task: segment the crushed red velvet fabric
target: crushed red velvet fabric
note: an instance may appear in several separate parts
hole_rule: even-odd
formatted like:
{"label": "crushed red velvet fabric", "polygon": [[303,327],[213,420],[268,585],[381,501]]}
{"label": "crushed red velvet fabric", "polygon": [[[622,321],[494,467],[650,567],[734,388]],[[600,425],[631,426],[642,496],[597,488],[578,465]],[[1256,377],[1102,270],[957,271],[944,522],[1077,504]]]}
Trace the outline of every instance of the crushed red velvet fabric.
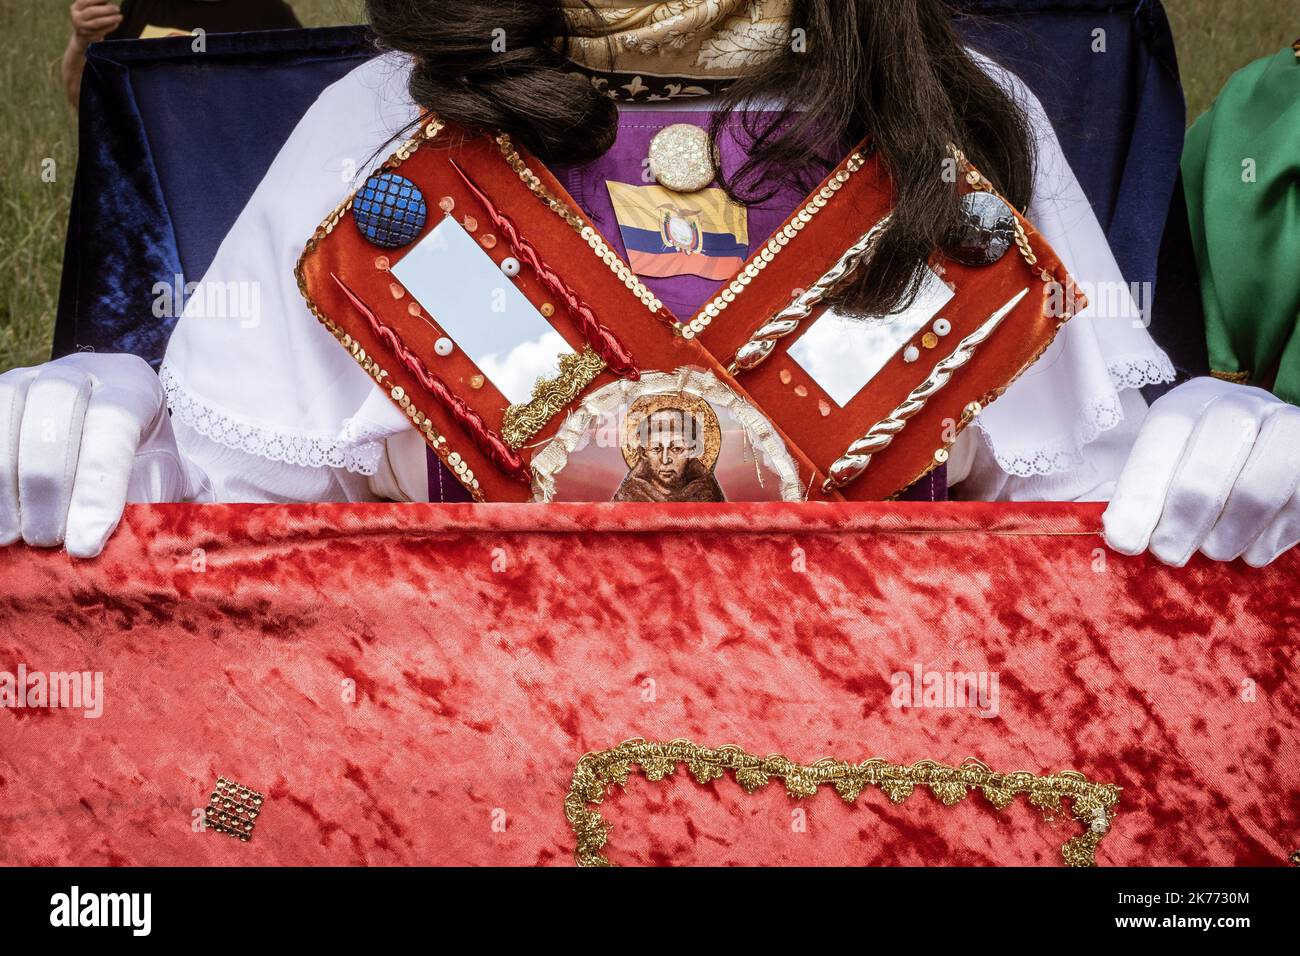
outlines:
{"label": "crushed red velvet fabric", "polygon": [[[577,758],[634,736],[736,745],[806,763],[820,758],[960,761],[974,756],[995,770],[1076,771],[1123,788],[1112,831],[1098,849],[1099,864],[1283,864],[1300,845],[1300,690],[1296,683],[1296,553],[1261,571],[1196,559],[1184,570],[1104,550],[1097,505],[783,505],[132,506],[103,558],[89,564],[17,547],[0,551],[0,671],[102,671],[105,701],[100,719],[53,708],[0,710],[0,861],[11,864],[571,864],[574,842],[561,808]],[[658,784],[636,776],[604,801],[613,862],[664,864],[1061,864],[1060,847],[1080,826],[1068,817],[1049,823],[1021,798],[1000,813],[975,793],[950,808],[920,790],[899,806],[870,790],[849,806],[829,788],[796,804],[775,784],[749,796],[729,777],[701,787],[684,770]],[[969,708],[894,707],[891,674],[922,670],[997,672],[997,716]],[[219,774],[267,794],[252,840],[246,844],[194,827]]]}

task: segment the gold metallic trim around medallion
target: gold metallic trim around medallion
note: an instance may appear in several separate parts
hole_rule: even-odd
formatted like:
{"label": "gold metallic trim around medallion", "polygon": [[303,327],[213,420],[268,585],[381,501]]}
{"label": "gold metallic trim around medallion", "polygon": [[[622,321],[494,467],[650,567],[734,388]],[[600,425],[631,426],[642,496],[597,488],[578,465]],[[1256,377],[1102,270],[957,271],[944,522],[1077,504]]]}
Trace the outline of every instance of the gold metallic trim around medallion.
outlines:
{"label": "gold metallic trim around medallion", "polygon": [[538,379],[528,403],[508,406],[503,418],[501,433],[504,440],[513,449],[520,448],[541,429],[605,369],[605,361],[588,345],[582,352],[565,354],[559,358],[559,374],[551,379]]}
{"label": "gold metallic trim around medallion", "polygon": [[804,766],[777,755],[760,758],[732,745],[709,749],[681,739],[665,743],[633,739],[607,750],[584,754],[575,768],[570,791],[564,802],[565,815],[577,839],[575,855],[578,866],[612,866],[603,853],[611,827],[593,805],[601,803],[614,784],[625,785],[634,767],[653,783],[673,775],[682,763],[702,786],[723,777],[729,769],[745,793],[753,793],[775,778],[783,781],[787,794],[794,800],[815,795],[822,784],[830,783],[847,803],[853,804],[864,789],[878,786],[894,804],[900,804],[918,787],[926,787],[946,807],[962,801],[971,790],[978,790],[998,811],[1007,808],[1019,794],[1048,817],[1063,811],[1062,799],[1070,800],[1069,813],[1086,828],[1062,846],[1063,861],[1070,866],[1094,866],[1096,848],[1111,828],[1121,789],[1113,784],[1092,783],[1081,774],[1071,770],[1043,776],[1027,772],[997,773],[973,758],[956,767],[925,760],[906,766],[875,758],[854,765],[829,757]]}

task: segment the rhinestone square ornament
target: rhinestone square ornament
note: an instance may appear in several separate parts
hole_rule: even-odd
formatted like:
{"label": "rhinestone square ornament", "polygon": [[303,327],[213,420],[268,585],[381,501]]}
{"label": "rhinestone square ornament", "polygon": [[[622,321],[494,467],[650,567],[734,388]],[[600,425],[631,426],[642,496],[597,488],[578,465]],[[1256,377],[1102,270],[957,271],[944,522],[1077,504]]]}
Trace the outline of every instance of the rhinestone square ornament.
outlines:
{"label": "rhinestone square ornament", "polygon": [[207,829],[237,838],[243,842],[249,842],[264,800],[263,794],[220,776],[217,781],[205,811],[205,822]]}

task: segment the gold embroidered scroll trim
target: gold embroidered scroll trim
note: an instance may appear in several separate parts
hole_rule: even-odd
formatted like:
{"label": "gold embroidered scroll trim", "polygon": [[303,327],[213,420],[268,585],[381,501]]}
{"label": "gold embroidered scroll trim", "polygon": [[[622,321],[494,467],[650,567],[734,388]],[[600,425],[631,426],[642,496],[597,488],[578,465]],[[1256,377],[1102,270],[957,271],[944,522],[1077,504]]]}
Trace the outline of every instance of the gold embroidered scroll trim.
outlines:
{"label": "gold embroidered scroll trim", "polygon": [[815,795],[821,785],[830,783],[847,803],[853,804],[864,789],[878,786],[895,805],[901,803],[919,787],[926,787],[947,807],[962,801],[971,790],[978,790],[998,811],[1007,808],[1018,794],[1049,817],[1063,810],[1062,799],[1071,801],[1070,814],[1084,825],[1084,831],[1063,844],[1062,853],[1066,866],[1095,866],[1095,850],[1111,827],[1121,788],[1114,785],[1094,783],[1073,770],[1043,776],[1023,771],[1003,774],[991,770],[978,760],[968,759],[956,768],[924,759],[908,767],[876,758],[854,764],[827,757],[807,766],[794,763],[779,754],[761,758],[732,745],[706,749],[682,738],[664,744],[636,738],[606,750],[586,754],[578,761],[564,805],[565,815],[577,839],[575,855],[578,866],[613,866],[603,854],[611,826],[592,805],[600,803],[614,784],[625,785],[634,767],[652,782],[662,781],[684,764],[698,783],[706,784],[723,777],[728,769],[745,793],[754,793],[775,778],[781,780],[792,800]]}
{"label": "gold embroidered scroll trim", "polygon": [[1245,371],[1231,372],[1215,370],[1211,370],[1210,375],[1215,378],[1228,382],[1238,384],[1245,384],[1249,383],[1251,376],[1251,371]]}
{"label": "gold embroidered scroll trim", "polygon": [[503,439],[513,449],[519,449],[581,392],[605,367],[605,361],[589,345],[580,353],[569,353],[559,358],[559,374],[553,379],[537,379],[529,403],[510,405],[504,413],[501,431]]}

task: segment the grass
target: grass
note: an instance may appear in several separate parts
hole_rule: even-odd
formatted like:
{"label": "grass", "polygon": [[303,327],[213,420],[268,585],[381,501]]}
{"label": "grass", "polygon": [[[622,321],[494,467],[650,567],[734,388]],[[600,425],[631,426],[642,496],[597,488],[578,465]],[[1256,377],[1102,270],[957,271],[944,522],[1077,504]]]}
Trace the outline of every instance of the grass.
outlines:
{"label": "grass", "polygon": [[1182,80],[1187,100],[1189,123],[1208,109],[1230,75],[1254,60],[1290,46],[1300,34],[1300,0],[1164,0],[1176,41]]}
{"label": "grass", "polygon": [[[68,208],[75,169],[76,115],[64,102],[59,79],[59,62],[68,37],[67,3],[44,0],[0,0],[0,130],[0,288],[0,371],[46,360],[57,301]],[[1300,31],[1300,0],[1165,0],[1177,41],[1190,118],[1201,114],[1231,72],[1290,43]],[[305,24],[315,26],[358,22],[362,0],[294,0],[294,7]]]}
{"label": "grass", "polygon": [[[61,58],[69,36],[68,3],[45,0],[0,0],[0,163],[0,370],[42,362],[49,357],[52,328],[57,304],[66,226],[76,162],[76,113],[66,104],[59,76]],[[314,26],[359,22],[362,0],[295,0],[293,5],[303,23]]]}

